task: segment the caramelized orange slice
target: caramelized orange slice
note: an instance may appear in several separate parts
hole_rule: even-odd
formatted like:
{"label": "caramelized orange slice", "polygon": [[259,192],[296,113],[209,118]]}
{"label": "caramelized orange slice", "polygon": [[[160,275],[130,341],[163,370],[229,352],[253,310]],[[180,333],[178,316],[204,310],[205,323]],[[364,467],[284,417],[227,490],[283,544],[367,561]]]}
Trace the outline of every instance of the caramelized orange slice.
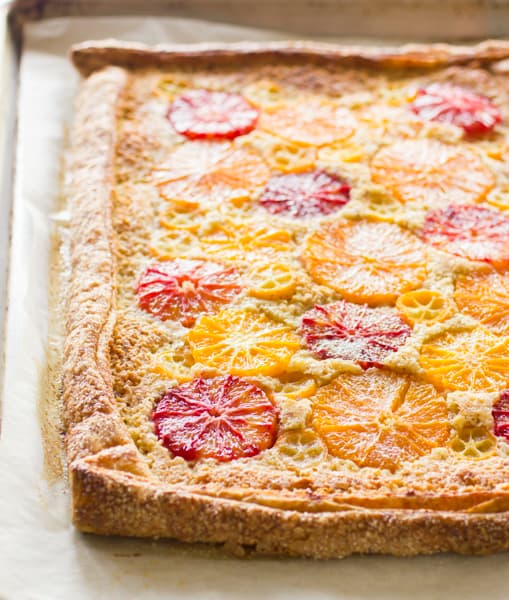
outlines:
{"label": "caramelized orange slice", "polygon": [[420,323],[431,324],[443,321],[453,314],[454,308],[451,301],[438,292],[427,289],[419,289],[401,295],[396,302],[396,307],[407,322],[412,325],[416,323]]}
{"label": "caramelized orange slice", "polygon": [[433,338],[421,348],[420,363],[430,380],[440,389],[451,391],[497,392],[508,386],[509,380],[509,338],[499,338],[483,328],[479,327],[471,331],[455,332],[445,332]]}
{"label": "caramelized orange slice", "polygon": [[221,223],[216,223],[200,240],[202,248],[206,253],[215,255],[219,258],[230,260],[246,259],[251,254],[257,258],[262,254],[267,256],[275,253],[289,251],[292,246],[292,235],[288,230],[276,228],[262,223],[250,222],[239,222],[232,220],[226,220]]}
{"label": "caramelized orange slice", "polygon": [[509,273],[488,272],[475,275],[459,277],[456,283],[454,298],[461,311],[477,320],[483,325],[495,333],[501,335],[509,335]]}
{"label": "caramelized orange slice", "polygon": [[213,316],[203,316],[188,334],[188,339],[194,360],[217,370],[237,375],[277,375],[283,373],[291,357],[299,347],[299,340],[289,327],[276,322],[263,315],[239,309],[230,309]]}
{"label": "caramelized orange slice", "polygon": [[237,203],[247,200],[257,186],[263,186],[270,177],[270,171],[260,156],[252,150],[245,147],[238,148],[228,143],[188,142],[176,147],[166,162],[160,165],[153,173],[162,196],[169,200],[198,204],[202,203],[227,201]]}
{"label": "caramelized orange slice", "polygon": [[313,400],[313,416],[312,425],[324,440],[331,454],[340,458],[350,460],[363,467],[384,468],[394,470],[404,461],[412,461],[429,453],[433,448],[445,445],[448,441],[450,428],[448,423],[446,402],[431,385],[411,377],[378,370],[370,370],[360,374],[344,373],[327,385],[319,389]]}
{"label": "caramelized orange slice", "polygon": [[283,138],[304,146],[321,146],[345,139],[352,135],[356,126],[355,120],[351,112],[330,102],[324,101],[322,102],[312,99],[301,102],[293,102],[283,103],[265,112],[260,119],[260,127],[264,130]]}
{"label": "caramelized orange slice", "polygon": [[303,258],[306,267],[317,282],[328,286],[340,293],[344,298],[352,302],[376,305],[394,302],[398,296],[419,286],[426,276],[425,264],[426,260],[425,248],[415,236],[396,225],[382,222],[357,221],[325,224],[309,237],[304,249]]}
{"label": "caramelized orange slice", "polygon": [[483,200],[488,192],[494,185],[494,177],[488,168],[473,151],[444,144],[437,141],[419,139],[400,141],[379,151],[372,161],[371,168],[373,181],[391,190],[395,197],[402,202],[416,202],[421,206],[428,208],[436,208],[456,203],[460,204],[473,203]]}
{"label": "caramelized orange slice", "polygon": [[248,293],[256,298],[272,300],[285,299],[290,297],[295,293],[297,282],[291,267],[283,263],[268,262],[266,263],[258,263],[253,266],[248,273],[247,277],[248,281]]}

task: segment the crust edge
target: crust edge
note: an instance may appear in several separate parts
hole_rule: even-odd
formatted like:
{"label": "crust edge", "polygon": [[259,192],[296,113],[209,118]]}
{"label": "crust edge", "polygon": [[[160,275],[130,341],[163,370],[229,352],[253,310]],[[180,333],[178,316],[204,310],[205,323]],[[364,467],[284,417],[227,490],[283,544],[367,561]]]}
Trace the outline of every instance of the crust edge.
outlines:
{"label": "crust edge", "polygon": [[305,513],[243,504],[234,501],[214,498],[164,488],[132,473],[112,472],[83,459],[71,464],[70,475],[73,498],[73,520],[80,531],[111,535],[158,538],[173,538],[185,542],[204,542],[221,545],[232,554],[243,555],[247,552],[322,559],[341,558],[353,554],[389,554],[400,556],[446,552],[480,555],[509,550],[509,520],[503,514],[473,515],[422,510],[357,510],[323,513]]}
{"label": "crust edge", "polygon": [[139,43],[126,43],[114,39],[88,42],[72,46],[70,56],[75,66],[84,77],[106,66],[113,65],[129,69],[152,67],[161,67],[211,59],[225,63],[239,60],[255,62],[272,58],[283,59],[289,62],[303,60],[315,60],[345,64],[381,65],[385,68],[405,67],[409,66],[427,68],[456,64],[463,64],[474,60],[487,63],[509,58],[509,41],[497,40],[488,40],[473,46],[459,46],[443,44],[409,44],[397,47],[387,47],[345,46],[306,41],[286,42],[246,42],[226,44],[214,44],[208,43],[187,45],[183,44],[149,46]]}

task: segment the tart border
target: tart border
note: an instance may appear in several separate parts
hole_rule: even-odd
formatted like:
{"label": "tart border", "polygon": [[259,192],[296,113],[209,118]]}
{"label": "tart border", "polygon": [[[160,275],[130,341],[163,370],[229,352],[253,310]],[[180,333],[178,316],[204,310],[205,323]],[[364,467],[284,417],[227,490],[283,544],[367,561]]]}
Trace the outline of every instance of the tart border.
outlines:
{"label": "tart border", "polygon": [[73,522],[80,531],[100,534],[175,539],[187,542],[206,542],[224,545],[229,551],[241,555],[250,552],[319,558],[343,557],[355,553],[380,553],[404,556],[449,551],[460,553],[485,554],[509,549],[509,492],[500,492],[500,497],[476,508],[479,513],[412,509],[376,509],[345,506],[319,512],[310,504],[299,511],[209,496],[159,482],[151,475],[116,409],[108,356],[115,315],[115,264],[110,202],[113,191],[113,154],[115,143],[116,104],[126,84],[130,69],[211,62],[284,60],[288,61],[311,60],[390,67],[435,67],[473,62],[492,62],[509,58],[509,42],[488,41],[473,47],[438,45],[415,45],[392,48],[345,47],[305,42],[287,43],[248,43],[225,45],[161,46],[150,47],[111,40],[81,44],[72,48],[71,59],[85,78],[78,95],[67,162],[65,191],[71,211],[70,272],[62,366],[63,404],[66,454],[71,489]]}

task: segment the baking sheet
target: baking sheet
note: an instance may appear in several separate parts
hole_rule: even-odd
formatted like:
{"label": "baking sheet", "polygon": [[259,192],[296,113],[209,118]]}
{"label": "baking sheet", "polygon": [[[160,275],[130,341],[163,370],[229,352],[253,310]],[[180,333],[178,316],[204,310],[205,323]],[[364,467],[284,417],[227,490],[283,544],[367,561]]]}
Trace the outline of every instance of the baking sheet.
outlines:
{"label": "baking sheet", "polygon": [[21,68],[19,109],[20,119],[15,190],[10,301],[7,336],[3,429],[0,441],[0,600],[119,599],[238,599],[270,598],[360,600],[401,600],[480,599],[500,600],[508,598],[507,578],[509,555],[466,557],[443,555],[405,559],[386,557],[354,557],[339,561],[288,560],[260,558],[248,560],[233,559],[201,547],[190,547],[174,543],[83,536],[74,531],[68,520],[68,496],[65,486],[46,477],[36,403],[44,386],[47,328],[48,263],[51,235],[55,221],[66,216],[55,212],[59,188],[60,159],[66,124],[70,123],[72,99],[78,79],[65,55],[70,44],[88,39],[110,37],[154,43],[171,42],[260,40],[288,38],[282,33],[170,19],[115,18],[98,20],[84,19],[53,20],[27,26]]}

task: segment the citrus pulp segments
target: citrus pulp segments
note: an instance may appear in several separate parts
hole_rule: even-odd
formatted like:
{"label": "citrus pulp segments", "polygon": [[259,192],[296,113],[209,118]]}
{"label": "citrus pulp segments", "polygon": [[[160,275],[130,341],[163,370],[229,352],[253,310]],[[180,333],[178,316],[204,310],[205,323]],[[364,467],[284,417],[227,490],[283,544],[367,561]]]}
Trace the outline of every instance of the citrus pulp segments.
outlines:
{"label": "citrus pulp segments", "polygon": [[170,106],[168,113],[169,120],[178,133],[190,139],[207,139],[212,140],[231,139],[248,133],[255,128],[259,114],[257,109],[239,94],[200,89],[188,90],[176,97]]}
{"label": "citrus pulp segments", "polygon": [[324,224],[307,239],[302,256],[305,265],[311,275],[317,282],[331,287],[347,300],[358,303],[365,303],[372,306],[394,302],[398,296],[419,286],[426,276],[426,251],[420,241],[412,234],[393,224],[381,222],[359,221]]}
{"label": "citrus pulp segments", "polygon": [[229,375],[212,378],[197,378],[178,387],[170,388],[157,403],[152,415],[155,427],[156,434],[165,446],[175,455],[190,461],[209,458],[224,462],[241,458],[255,456],[272,445],[275,439],[277,428],[277,411],[263,390],[257,386],[240,378]]}
{"label": "citrus pulp segments", "polygon": [[499,273],[495,271],[461,276],[456,280],[454,297],[460,311],[474,318],[491,331],[499,335],[509,335],[509,273],[505,272]]}
{"label": "citrus pulp segments", "polygon": [[384,359],[402,346],[410,335],[410,329],[400,318],[394,310],[388,307],[374,308],[342,301],[326,305],[317,305],[312,309],[303,314],[300,332],[307,347],[318,357],[322,359],[333,358],[354,361],[364,368],[381,365]]}
{"label": "citrus pulp segments", "polygon": [[418,323],[429,325],[446,320],[454,313],[454,306],[450,300],[437,291],[426,289],[419,289],[404,294],[399,297],[396,302],[396,307],[405,321],[412,325]]}
{"label": "citrus pulp segments", "polygon": [[260,121],[260,128],[270,133],[304,146],[324,146],[350,137],[353,133],[357,124],[351,112],[346,109],[328,101],[319,101],[308,98],[306,102],[290,102],[282,103],[265,111],[262,115]]}
{"label": "citrus pulp segments", "polygon": [[264,209],[273,214],[297,218],[301,218],[327,215],[337,211],[350,200],[350,186],[343,180],[322,170],[312,170],[299,173],[292,173],[275,176],[269,180],[260,198],[259,202]]}
{"label": "citrus pulp segments", "polygon": [[444,209],[429,212],[426,217],[421,236],[426,243],[442,251],[473,261],[480,261],[489,263],[497,267],[503,267],[509,265],[509,217],[495,210],[479,206],[465,205],[451,205]]}
{"label": "citrus pulp segments", "polygon": [[194,360],[209,367],[235,375],[277,375],[284,372],[292,356],[300,346],[299,340],[289,327],[276,322],[261,314],[250,312],[240,309],[227,309],[214,316],[203,316],[189,332],[188,339]]}
{"label": "citrus pulp segments", "polygon": [[479,327],[470,331],[451,332],[447,331],[436,336],[423,345],[420,356],[419,361],[429,379],[440,389],[450,391],[497,392],[507,387],[509,380],[509,338],[496,336],[483,327]]}
{"label": "citrus pulp segments", "polygon": [[169,156],[153,173],[154,178],[162,196],[168,200],[207,205],[211,203],[231,202],[235,204],[249,199],[254,189],[265,184],[270,176],[270,171],[264,160],[252,149],[245,147],[237,147],[225,142],[187,142],[176,147]]}
{"label": "citrus pulp segments", "polygon": [[460,86],[441,83],[433,83],[423,88],[420,88],[411,106],[414,113],[424,120],[450,124],[461,128],[468,134],[478,135],[487,133],[493,130],[495,126],[503,120],[500,110],[487,97]]}
{"label": "citrus pulp segments", "polygon": [[139,307],[162,320],[172,319],[179,321],[185,326],[191,326],[199,314],[213,312],[222,305],[230,302],[241,290],[238,274],[233,267],[226,267],[218,263],[207,261],[183,259],[178,259],[151,263],[145,270],[139,280],[137,287]]}
{"label": "citrus pulp segments", "polygon": [[400,202],[415,202],[425,208],[437,208],[453,204],[475,203],[484,199],[495,183],[494,176],[476,153],[468,149],[446,144],[436,141],[424,139],[399,141],[390,146],[382,148],[375,156],[371,164],[372,181],[389,189]]}
{"label": "citrus pulp segments", "polygon": [[429,453],[435,447],[445,446],[449,437],[446,402],[431,385],[412,377],[379,370],[371,370],[360,374],[344,373],[325,386],[320,388],[313,399],[313,414],[312,425],[326,443],[330,453],[340,458],[350,460],[358,465],[395,470],[402,462],[415,460]]}

